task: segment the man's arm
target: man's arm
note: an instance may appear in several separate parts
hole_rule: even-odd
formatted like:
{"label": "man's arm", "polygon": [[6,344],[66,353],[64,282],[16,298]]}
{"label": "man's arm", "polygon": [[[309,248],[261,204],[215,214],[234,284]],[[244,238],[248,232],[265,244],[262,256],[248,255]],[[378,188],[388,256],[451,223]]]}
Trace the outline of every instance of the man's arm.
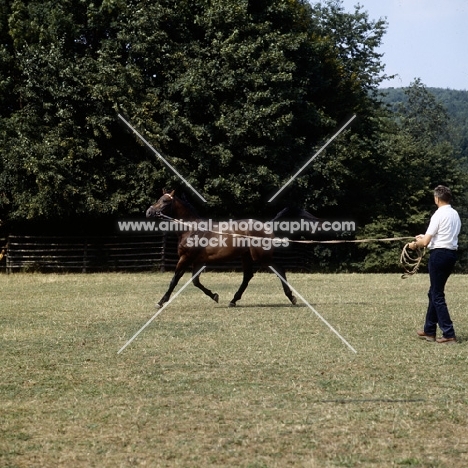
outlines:
{"label": "man's arm", "polygon": [[428,246],[433,236],[429,234],[424,235],[421,234],[415,237],[415,241],[409,244],[409,248],[413,250],[424,247],[424,248]]}

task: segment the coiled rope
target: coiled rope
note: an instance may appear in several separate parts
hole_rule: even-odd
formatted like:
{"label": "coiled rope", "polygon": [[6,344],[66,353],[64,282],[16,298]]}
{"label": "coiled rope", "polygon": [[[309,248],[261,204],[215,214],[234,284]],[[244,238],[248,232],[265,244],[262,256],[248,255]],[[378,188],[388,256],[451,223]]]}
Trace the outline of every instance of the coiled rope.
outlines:
{"label": "coiled rope", "polygon": [[421,262],[426,250],[425,248],[421,249],[419,247],[413,250],[409,248],[409,242],[403,248],[400,258],[400,263],[404,267],[405,272],[400,278],[405,279],[417,273]]}

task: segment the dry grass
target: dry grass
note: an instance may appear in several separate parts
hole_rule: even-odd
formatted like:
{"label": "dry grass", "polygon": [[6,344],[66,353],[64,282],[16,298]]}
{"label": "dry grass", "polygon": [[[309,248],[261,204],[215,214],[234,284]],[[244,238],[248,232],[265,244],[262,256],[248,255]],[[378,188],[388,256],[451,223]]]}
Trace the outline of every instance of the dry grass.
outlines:
{"label": "dry grass", "polygon": [[422,274],[404,281],[397,275],[288,275],[290,282],[359,352],[355,355],[305,306],[290,307],[275,276],[267,273],[257,274],[236,310],[225,307],[240,282],[240,274],[204,274],[201,281],[221,295],[221,304],[216,304],[191,285],[120,355],[116,353],[155,312],[154,305],[167,287],[170,274],[22,275],[2,276],[0,311],[2,342],[1,422],[0,465],[7,467],[140,467],[381,467],[404,466],[431,467],[468,467],[467,375],[468,330],[466,308],[468,293],[465,276],[451,276],[446,295],[461,343],[455,345],[436,345],[416,339],[414,331],[423,324],[428,277]]}

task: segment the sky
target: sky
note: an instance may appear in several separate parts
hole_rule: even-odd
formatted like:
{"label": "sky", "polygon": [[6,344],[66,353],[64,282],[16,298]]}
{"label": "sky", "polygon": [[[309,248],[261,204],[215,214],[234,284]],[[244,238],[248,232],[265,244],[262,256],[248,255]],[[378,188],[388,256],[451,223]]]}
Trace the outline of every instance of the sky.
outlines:
{"label": "sky", "polygon": [[382,61],[386,66],[385,71],[387,75],[398,74],[395,79],[382,82],[381,87],[407,87],[417,78],[421,79],[422,83],[428,87],[448,88],[458,90],[468,90],[468,0],[342,0],[342,4],[346,11],[354,12],[354,6],[358,3],[368,12],[370,20],[387,19],[387,31],[382,40],[383,44],[377,51],[384,54]]}

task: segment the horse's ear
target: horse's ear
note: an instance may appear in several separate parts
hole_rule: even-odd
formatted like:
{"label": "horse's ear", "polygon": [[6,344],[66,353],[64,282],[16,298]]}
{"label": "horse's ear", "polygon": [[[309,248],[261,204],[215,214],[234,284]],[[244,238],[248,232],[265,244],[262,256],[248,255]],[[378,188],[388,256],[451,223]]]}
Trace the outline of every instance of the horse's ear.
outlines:
{"label": "horse's ear", "polygon": [[173,191],[169,194],[172,198],[174,196],[175,192],[175,190],[171,190]]}

